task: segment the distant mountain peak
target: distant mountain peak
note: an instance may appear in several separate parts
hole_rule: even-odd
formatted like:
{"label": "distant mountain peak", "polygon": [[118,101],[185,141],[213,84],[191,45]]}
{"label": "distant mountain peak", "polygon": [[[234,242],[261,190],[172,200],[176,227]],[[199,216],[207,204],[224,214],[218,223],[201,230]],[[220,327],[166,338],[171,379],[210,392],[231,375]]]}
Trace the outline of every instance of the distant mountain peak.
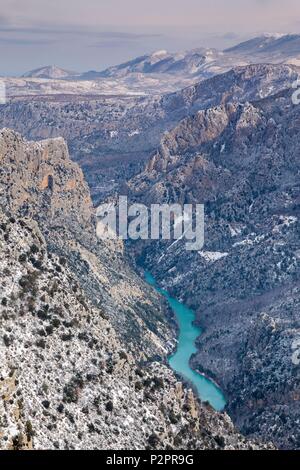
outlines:
{"label": "distant mountain peak", "polygon": [[290,36],[290,34],[282,33],[277,33],[265,32],[260,36],[267,38],[279,39],[285,36]]}
{"label": "distant mountain peak", "polygon": [[157,57],[169,55],[168,51],[166,50],[158,50],[154,52],[153,51],[152,56],[153,56]]}
{"label": "distant mountain peak", "polygon": [[68,70],[63,69],[55,65],[49,65],[47,66],[41,67],[30,71],[21,76],[23,77],[21,78],[35,78],[56,79],[63,79],[68,78],[75,75],[74,72],[72,72]]}
{"label": "distant mountain peak", "polygon": [[226,53],[242,54],[246,55],[251,53],[256,54],[262,54],[260,53],[270,54],[269,60],[273,58],[271,54],[276,54],[276,56],[282,55],[283,59],[294,55],[295,54],[300,54],[300,35],[296,34],[268,33],[264,33],[261,35],[250,39],[223,51]]}

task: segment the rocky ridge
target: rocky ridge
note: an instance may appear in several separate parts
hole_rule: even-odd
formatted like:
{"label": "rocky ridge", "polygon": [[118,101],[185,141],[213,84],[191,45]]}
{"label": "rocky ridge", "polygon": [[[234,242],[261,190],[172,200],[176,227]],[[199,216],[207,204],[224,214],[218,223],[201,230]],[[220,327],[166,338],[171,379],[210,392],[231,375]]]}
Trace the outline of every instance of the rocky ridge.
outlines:
{"label": "rocky ridge", "polygon": [[[300,64],[300,36],[296,34],[266,34],[245,41],[223,51],[212,48],[201,47],[186,51],[173,53],[165,50],[158,50],[108,68],[100,72],[92,71],[77,75],[80,80],[122,79],[141,75],[146,82],[147,77],[161,77],[162,83],[166,78],[171,81],[173,77],[200,81],[221,73],[225,73],[234,67],[265,63],[272,64]],[[40,70],[29,73],[35,76]]]}
{"label": "rocky ridge", "polygon": [[257,100],[266,97],[290,87],[298,76],[298,68],[286,65],[266,65],[262,64],[236,68],[226,73],[196,84],[176,93],[146,97],[86,97],[80,96],[73,98],[69,95],[55,98],[51,97],[13,99],[1,108],[0,125],[12,128],[28,138],[35,140],[63,136],[67,141],[72,158],[80,164],[91,189],[93,200],[98,201],[116,192],[123,190],[124,182],[143,170],[146,161],[154,154],[164,133],[175,127],[179,121],[199,111],[230,102],[241,102]]}

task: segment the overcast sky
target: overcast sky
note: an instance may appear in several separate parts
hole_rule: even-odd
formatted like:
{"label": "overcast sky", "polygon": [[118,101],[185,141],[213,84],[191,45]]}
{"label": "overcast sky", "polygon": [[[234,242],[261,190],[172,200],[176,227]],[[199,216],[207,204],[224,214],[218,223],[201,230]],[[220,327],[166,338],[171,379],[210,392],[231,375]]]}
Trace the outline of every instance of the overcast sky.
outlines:
{"label": "overcast sky", "polygon": [[100,70],[106,67],[158,49],[166,49],[170,51],[184,50],[202,46],[224,48],[262,32],[300,32],[300,0],[99,0],[1,0],[0,21],[0,52],[2,59],[0,65],[0,74],[5,75],[13,74],[17,75],[36,67],[53,64],[75,71]]}

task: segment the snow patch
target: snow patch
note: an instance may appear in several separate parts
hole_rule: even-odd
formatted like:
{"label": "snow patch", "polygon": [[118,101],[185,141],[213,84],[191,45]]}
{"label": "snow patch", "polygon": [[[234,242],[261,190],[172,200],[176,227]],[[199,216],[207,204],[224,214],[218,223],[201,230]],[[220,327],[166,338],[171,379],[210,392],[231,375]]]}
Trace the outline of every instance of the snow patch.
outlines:
{"label": "snow patch", "polygon": [[278,233],[285,227],[290,227],[290,226],[295,224],[298,220],[298,218],[294,216],[280,216],[279,220],[280,220],[281,223],[277,225],[273,228],[273,233]]}
{"label": "snow patch", "polygon": [[138,135],[140,134],[140,130],[138,129],[135,130],[129,133],[128,134],[129,137],[134,137],[132,136]]}
{"label": "snow patch", "polygon": [[[263,235],[256,235],[255,233],[251,233],[249,237],[239,242],[237,242],[234,244],[233,245],[234,249],[235,247],[244,246],[252,246],[259,243],[265,239],[265,236]],[[252,237],[254,238],[249,238]]]}
{"label": "snow patch", "polygon": [[215,262],[219,260],[228,256],[230,254],[227,252],[213,252],[205,251],[201,251],[197,253],[208,262]]}
{"label": "snow patch", "polygon": [[242,230],[241,229],[236,227],[231,227],[233,226],[229,225],[229,229],[230,231],[231,237],[235,237],[241,234]]}

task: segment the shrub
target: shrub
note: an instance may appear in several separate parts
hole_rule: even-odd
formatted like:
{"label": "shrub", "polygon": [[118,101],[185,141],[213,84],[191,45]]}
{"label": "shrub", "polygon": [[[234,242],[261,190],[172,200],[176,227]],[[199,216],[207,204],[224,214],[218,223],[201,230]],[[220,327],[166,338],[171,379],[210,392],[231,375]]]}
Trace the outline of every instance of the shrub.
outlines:
{"label": "shrub", "polygon": [[37,284],[38,272],[33,272],[26,275],[23,275],[19,281],[19,284],[23,290],[23,293],[27,293],[31,292],[33,296],[37,296]]}
{"label": "shrub", "polygon": [[174,441],[174,445],[177,447],[181,446],[182,442],[182,439],[180,435],[179,434],[175,436]]}
{"label": "shrub", "polygon": [[111,401],[107,402],[105,409],[106,407],[106,411],[111,412],[112,412],[114,407],[113,408],[113,403],[114,402]]}
{"label": "shrub", "polygon": [[66,333],[68,334],[63,334],[61,337],[62,341],[67,342],[72,340],[73,336],[71,333]]}
{"label": "shrub", "polygon": [[38,318],[44,321],[49,320],[50,317],[49,316],[44,310],[39,310],[37,313]]}
{"label": "shrub", "polygon": [[136,374],[137,375],[142,378],[144,375],[143,371],[139,368],[138,368],[135,370]]}
{"label": "shrub", "polygon": [[79,392],[80,388],[82,388],[84,383],[80,375],[77,375],[64,387],[63,392],[63,401],[66,403],[77,403],[79,396]]}
{"label": "shrub", "polygon": [[24,253],[20,255],[18,259],[20,263],[22,263],[26,262],[27,258],[27,255]]}
{"label": "shrub", "polygon": [[214,438],[216,442],[219,447],[224,448],[225,446],[225,440],[223,436],[215,436]]}
{"label": "shrub", "polygon": [[173,410],[172,410],[169,415],[170,422],[173,424],[177,424],[178,423],[179,419],[178,415],[175,414]]}
{"label": "shrub", "polygon": [[6,347],[8,347],[12,344],[12,340],[9,336],[5,334],[3,337],[3,340]]}
{"label": "shrub", "polygon": [[22,433],[20,433],[15,437],[13,439],[13,449],[16,450],[21,450],[23,448],[24,442],[23,436]]}
{"label": "shrub", "polygon": [[47,334],[48,335],[52,335],[54,330],[53,326],[51,325],[47,325],[45,329]]}
{"label": "shrub", "polygon": [[156,389],[160,389],[164,387],[164,383],[163,379],[158,377],[154,377],[153,380],[154,383],[153,388]]}
{"label": "shrub", "polygon": [[38,249],[37,245],[33,244],[30,248],[30,252],[33,254],[37,254],[39,251],[39,247]]}
{"label": "shrub", "polygon": [[143,385],[140,381],[136,381],[138,382],[135,382],[135,390],[138,391],[142,390],[143,389]]}
{"label": "shrub", "polygon": [[159,441],[159,436],[158,438],[157,434],[154,433],[149,436],[148,441],[149,445],[154,448],[158,445]]}
{"label": "shrub", "polygon": [[33,427],[31,422],[28,420],[25,425],[25,429],[26,435],[28,440],[31,440],[34,435]]}
{"label": "shrub", "polygon": [[64,405],[63,404],[59,404],[58,408],[57,406],[57,410],[59,413],[63,413],[64,409]]}
{"label": "shrub", "polygon": [[33,267],[39,270],[42,270],[43,265],[41,261],[39,260],[32,259],[31,261],[33,266],[35,266]]}
{"label": "shrub", "polygon": [[42,349],[45,349],[46,345],[46,344],[45,340],[41,339],[37,341],[36,342],[36,346]]}
{"label": "shrub", "polygon": [[54,328],[58,328],[60,326],[61,322],[58,318],[54,318],[51,320],[51,324]]}
{"label": "shrub", "polygon": [[124,351],[120,351],[119,353],[120,359],[128,360],[126,359],[128,359],[127,355]]}
{"label": "shrub", "polygon": [[62,257],[59,258],[59,263],[63,266],[65,266],[67,261],[66,258]]}

